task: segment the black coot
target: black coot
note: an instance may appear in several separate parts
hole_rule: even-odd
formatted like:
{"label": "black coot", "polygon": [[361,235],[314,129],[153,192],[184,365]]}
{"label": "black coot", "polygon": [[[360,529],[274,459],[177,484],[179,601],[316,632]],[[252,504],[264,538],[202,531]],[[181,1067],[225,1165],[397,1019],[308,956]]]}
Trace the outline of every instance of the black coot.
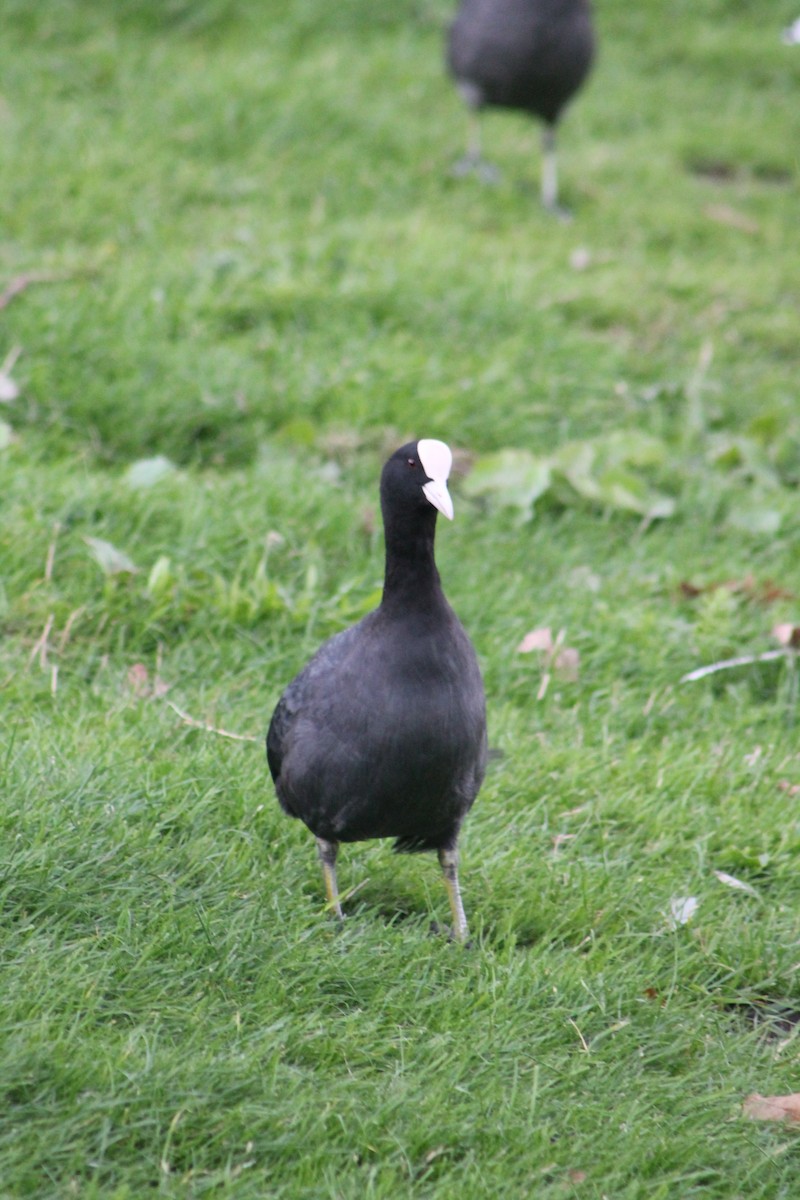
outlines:
{"label": "black coot", "polygon": [[285,812],[302,820],[316,837],[329,903],[341,918],[335,869],[339,843],[392,836],[397,851],[437,850],[448,890],[456,937],[467,938],[467,924],[459,891],[457,843],[460,827],[480,788],[486,764],[486,718],[482,678],[471,642],[444,595],[433,556],[437,510],[452,520],[453,510],[447,482],[453,455],[443,442],[425,439],[402,446],[384,465],[380,488],[386,547],[385,582],[380,606],[352,627],[330,638],[286,689],[274,712],[267,736],[267,758],[280,803]]}
{"label": "black coot", "polygon": [[592,65],[596,46],[589,0],[463,0],[449,32],[447,63],[474,117],[472,135],[465,160],[459,166],[459,170],[487,170],[481,156],[477,113],[487,105],[521,110],[533,114],[544,122],[541,196],[544,207],[559,213],[558,198],[555,128],[565,106],[584,81]]}

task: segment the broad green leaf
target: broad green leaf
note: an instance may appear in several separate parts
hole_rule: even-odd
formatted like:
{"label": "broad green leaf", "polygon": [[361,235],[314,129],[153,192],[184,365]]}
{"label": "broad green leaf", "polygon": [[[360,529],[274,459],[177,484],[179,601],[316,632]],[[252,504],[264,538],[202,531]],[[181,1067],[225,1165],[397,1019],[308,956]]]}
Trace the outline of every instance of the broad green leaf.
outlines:
{"label": "broad green leaf", "polygon": [[781,486],[779,477],[769,460],[763,447],[752,438],[739,435],[719,434],[710,438],[707,454],[708,461],[717,468],[723,471],[734,472],[748,477],[766,489],[776,489]]}
{"label": "broad green leaf", "polygon": [[616,430],[594,440],[594,445],[598,461],[609,467],[617,465],[626,465],[636,467],[642,467],[662,465],[668,458],[667,448],[664,442],[654,436],[635,429],[626,430]]}
{"label": "broad green leaf", "polygon": [[632,512],[652,519],[672,516],[675,508],[674,499],[649,490],[639,477],[622,470],[609,470],[598,481],[601,502],[606,506]]}
{"label": "broad green leaf", "polygon": [[465,481],[461,491],[470,496],[487,496],[499,506],[519,509],[524,520],[530,519],[536,500],[547,491],[551,481],[551,472],[547,460],[534,457],[528,450],[506,449],[482,458],[473,469]]}

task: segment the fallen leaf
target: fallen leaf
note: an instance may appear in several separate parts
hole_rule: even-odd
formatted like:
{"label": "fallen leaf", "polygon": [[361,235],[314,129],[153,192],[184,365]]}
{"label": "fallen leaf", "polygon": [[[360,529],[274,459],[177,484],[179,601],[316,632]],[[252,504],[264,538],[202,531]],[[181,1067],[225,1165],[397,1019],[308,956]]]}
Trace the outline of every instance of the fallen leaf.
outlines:
{"label": "fallen leaf", "polygon": [[758,582],[751,573],[742,578],[716,581],[700,585],[686,580],[679,583],[679,590],[684,597],[691,599],[720,590],[743,596],[748,601],[768,605],[780,600],[795,598],[793,594],[771,579]]}
{"label": "fallen leaf", "polygon": [[745,214],[725,204],[713,204],[706,207],[705,215],[711,220],[749,234],[754,235],[759,233],[760,229],[759,225]]}
{"label": "fallen leaf", "polygon": [[126,554],[118,549],[111,543],[103,539],[85,536],[84,540],[96,560],[106,575],[110,575],[126,573],[138,573],[138,568]]}
{"label": "fallen leaf", "polygon": [[127,675],[128,684],[134,695],[140,698],[146,697],[149,693],[150,689],[149,684],[149,673],[147,667],[141,663],[136,663],[129,668]]}
{"label": "fallen leaf", "polygon": [[593,593],[599,592],[601,587],[601,578],[587,566],[579,566],[572,569],[567,576],[567,583],[572,588],[584,588]]}
{"label": "fallen leaf", "polygon": [[673,929],[686,924],[690,921],[696,912],[699,906],[699,902],[697,898],[692,896],[688,897],[682,897],[678,896],[671,899],[670,904],[670,914],[669,923]]}
{"label": "fallen leaf", "polygon": [[529,653],[535,650],[549,652],[553,649],[553,641],[550,627],[532,630],[525,636],[517,647],[517,653]]}
{"label": "fallen leaf", "polygon": [[591,252],[585,247],[581,246],[574,249],[570,255],[569,262],[571,268],[576,271],[584,271],[589,267],[592,261]]}
{"label": "fallen leaf", "polygon": [[9,403],[17,399],[20,393],[19,388],[11,376],[11,375],[0,369],[0,403]]}
{"label": "fallen leaf", "polygon": [[440,1145],[429,1151],[425,1154],[424,1161],[428,1166],[437,1159],[448,1153],[448,1147],[444,1145]]}
{"label": "fallen leaf", "polygon": [[750,501],[741,503],[732,507],[727,516],[727,524],[733,528],[753,535],[772,535],[778,532],[782,523],[782,513],[767,502],[762,503]]}
{"label": "fallen leaf", "polygon": [[758,1093],[753,1093],[744,1100],[743,1107],[743,1115],[753,1120],[782,1121],[793,1123],[800,1123],[800,1093],[778,1096],[765,1097]]}
{"label": "fallen leaf", "polygon": [[577,649],[570,647],[565,647],[556,654],[554,662],[554,670],[565,682],[577,682],[579,678],[579,671],[580,655]]}
{"label": "fallen leaf", "polygon": [[133,694],[140,699],[162,699],[170,689],[171,685],[165,681],[157,674],[152,677],[152,683],[147,667],[142,663],[136,663],[129,668],[127,676],[128,685]]}
{"label": "fallen leaf", "polygon": [[725,885],[735,890],[739,890],[754,897],[758,897],[758,892],[749,884],[723,871],[715,870],[714,873],[718,880]]}
{"label": "fallen leaf", "polygon": [[587,1175],[585,1171],[577,1169],[570,1169],[567,1176],[569,1181],[574,1184],[579,1184],[586,1181]]}
{"label": "fallen leaf", "polygon": [[772,628],[772,635],[781,645],[793,648],[800,648],[800,625],[795,625],[791,623],[779,623]]}
{"label": "fallen leaf", "polygon": [[767,580],[762,584],[759,598],[763,604],[769,604],[781,599],[795,599],[794,594],[778,585],[771,580]]}
{"label": "fallen leaf", "polygon": [[130,465],[125,474],[125,480],[128,486],[137,489],[147,489],[176,471],[175,465],[166,456],[158,455],[153,457],[139,460]]}

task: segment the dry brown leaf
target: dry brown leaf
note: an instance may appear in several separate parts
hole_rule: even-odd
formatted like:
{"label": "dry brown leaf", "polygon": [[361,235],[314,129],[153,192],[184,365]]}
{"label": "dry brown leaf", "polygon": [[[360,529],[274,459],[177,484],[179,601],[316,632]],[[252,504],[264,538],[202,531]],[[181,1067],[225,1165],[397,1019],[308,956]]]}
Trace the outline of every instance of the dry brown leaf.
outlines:
{"label": "dry brown leaf", "polygon": [[706,206],[705,215],[711,220],[738,230],[738,231],[753,235],[758,234],[760,230],[759,225],[745,214],[725,204],[714,204]]}
{"label": "dry brown leaf", "polygon": [[761,586],[761,601],[765,604],[769,604],[782,599],[795,599],[794,594],[771,580],[765,580]]}
{"label": "dry brown leaf", "polygon": [[444,1145],[440,1145],[429,1151],[425,1154],[424,1161],[426,1165],[429,1165],[437,1159],[448,1153],[448,1147]]}
{"label": "dry brown leaf", "polygon": [[680,581],[679,592],[684,598],[693,599],[701,595],[719,590],[726,590],[736,595],[740,595],[750,602],[766,605],[772,604],[779,600],[794,598],[793,594],[770,578],[759,582],[751,573],[740,579],[717,580],[706,584],[698,585],[688,580]]}
{"label": "dry brown leaf", "polygon": [[772,1121],[783,1121],[789,1123],[800,1123],[800,1092],[788,1095],[765,1097],[758,1093],[753,1093],[744,1100],[743,1107],[743,1115],[753,1120]]}
{"label": "dry brown leaf", "polygon": [[576,271],[584,271],[592,264],[592,255],[588,248],[581,246],[575,248],[570,255],[569,262],[572,269]]}
{"label": "dry brown leaf", "polygon": [[554,667],[555,672],[566,682],[577,682],[579,677],[580,654],[577,649],[570,647],[565,647],[555,656]]}
{"label": "dry brown leaf", "polygon": [[567,1176],[569,1181],[574,1184],[580,1184],[586,1181],[587,1175],[585,1171],[578,1169],[570,1169]]}
{"label": "dry brown leaf", "polygon": [[150,692],[149,679],[149,673],[147,667],[141,663],[136,663],[129,668],[127,675],[128,686],[135,696],[140,698],[144,698],[148,696]]}
{"label": "dry brown leaf", "polygon": [[517,647],[517,653],[529,653],[535,650],[549,652],[552,650],[554,645],[550,628],[548,627],[533,630],[526,634]]}
{"label": "dry brown leaf", "polygon": [[158,675],[154,675],[151,681],[148,669],[143,663],[136,663],[130,667],[127,676],[128,685],[133,695],[140,699],[157,698],[163,698],[170,689],[171,685],[165,681]]}

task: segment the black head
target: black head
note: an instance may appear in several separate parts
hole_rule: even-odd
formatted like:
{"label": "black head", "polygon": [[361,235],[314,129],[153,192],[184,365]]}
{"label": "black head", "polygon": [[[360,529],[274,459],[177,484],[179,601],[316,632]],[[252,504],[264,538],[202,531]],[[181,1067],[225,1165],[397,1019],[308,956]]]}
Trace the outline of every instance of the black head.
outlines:
{"label": "black head", "polygon": [[446,485],[452,461],[451,451],[445,443],[434,439],[421,439],[403,446],[390,457],[384,466],[381,478],[381,500],[385,517],[388,509],[395,514],[419,512],[435,517],[433,510],[438,510],[450,520],[453,516],[453,505]]}

